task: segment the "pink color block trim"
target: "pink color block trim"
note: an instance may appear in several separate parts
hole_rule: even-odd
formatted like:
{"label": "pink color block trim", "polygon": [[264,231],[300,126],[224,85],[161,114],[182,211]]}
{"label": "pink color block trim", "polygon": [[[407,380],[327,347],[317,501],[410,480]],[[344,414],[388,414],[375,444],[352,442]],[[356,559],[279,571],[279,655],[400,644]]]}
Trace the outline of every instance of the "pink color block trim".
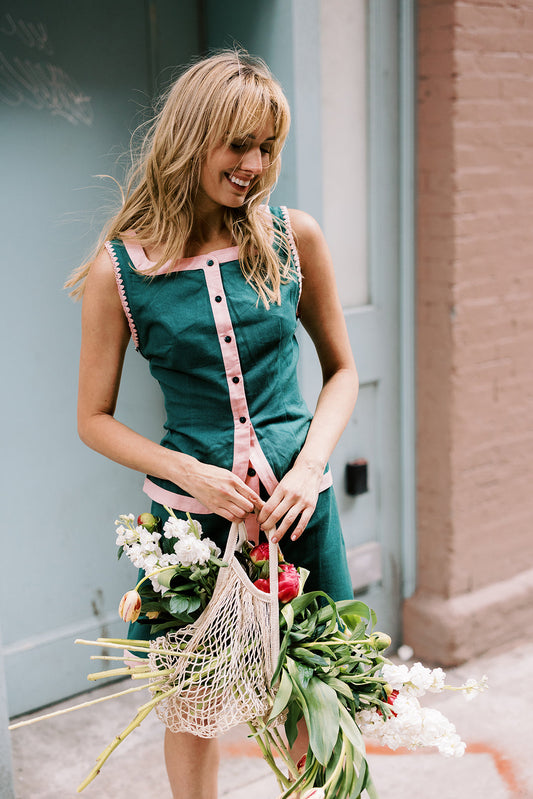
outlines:
{"label": "pink color block trim", "polygon": [[208,514],[212,512],[209,509],[197,500],[192,497],[185,496],[165,489],[154,483],[147,477],[144,482],[143,491],[153,500],[168,507],[185,512],[200,514]]}
{"label": "pink color block trim", "polygon": [[133,317],[130,310],[125,291],[118,258],[115,253],[113,246],[110,241],[106,241],[105,246],[112,261],[116,281],[121,302],[124,312],[126,316],[135,348],[139,350],[139,340]]}
{"label": "pink color block trim", "polygon": [[302,286],[302,274],[298,251],[297,250],[292,229],[289,215],[287,207],[280,206],[286,229],[286,234],[290,245],[294,263],[297,273],[299,285],[299,289],[298,304],[301,296]]}
{"label": "pink color block trim", "polygon": [[[238,246],[234,246],[191,257],[180,259],[176,261],[169,261],[164,264],[153,274],[158,276],[170,272],[205,268],[208,260],[214,257],[220,263],[224,263],[234,260],[238,260],[239,252]],[[156,262],[149,259],[143,247],[134,241],[130,239],[124,241],[124,245],[133,264],[136,270],[140,272],[145,272],[153,268]]]}

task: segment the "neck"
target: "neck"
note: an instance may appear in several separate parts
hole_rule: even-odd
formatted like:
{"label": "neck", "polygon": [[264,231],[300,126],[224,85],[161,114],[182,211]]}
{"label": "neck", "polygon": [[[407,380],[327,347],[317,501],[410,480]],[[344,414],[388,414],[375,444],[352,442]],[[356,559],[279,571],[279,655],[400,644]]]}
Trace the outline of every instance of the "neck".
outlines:
{"label": "neck", "polygon": [[204,250],[220,249],[231,246],[234,243],[224,221],[224,210],[221,206],[217,206],[210,211],[204,210],[195,214],[193,225],[187,245],[187,251],[186,255],[194,255],[199,249]]}

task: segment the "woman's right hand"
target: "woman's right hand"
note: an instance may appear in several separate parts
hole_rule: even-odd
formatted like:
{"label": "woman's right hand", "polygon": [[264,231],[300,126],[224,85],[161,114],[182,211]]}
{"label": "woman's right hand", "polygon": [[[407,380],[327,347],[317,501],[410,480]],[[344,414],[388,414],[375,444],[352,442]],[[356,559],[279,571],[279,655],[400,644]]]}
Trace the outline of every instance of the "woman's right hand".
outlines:
{"label": "woman's right hand", "polygon": [[229,470],[201,462],[191,457],[180,454],[179,458],[183,465],[183,459],[187,458],[186,469],[181,464],[179,476],[171,479],[210,510],[231,522],[239,522],[251,513],[260,511],[264,504],[263,500],[235,474]]}

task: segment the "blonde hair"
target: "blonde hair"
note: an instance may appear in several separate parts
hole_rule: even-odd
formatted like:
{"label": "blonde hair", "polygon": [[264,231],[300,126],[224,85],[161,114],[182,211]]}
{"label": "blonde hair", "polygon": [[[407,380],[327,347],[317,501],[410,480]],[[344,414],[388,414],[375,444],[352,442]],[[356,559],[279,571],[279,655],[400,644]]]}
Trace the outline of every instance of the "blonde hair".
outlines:
{"label": "blonde hair", "polygon": [[[133,158],[122,206],[103,231],[96,253],[106,239],[121,237],[134,229],[137,243],[150,248],[160,247],[161,256],[149,273],[157,271],[163,264],[183,257],[193,228],[195,199],[200,183],[201,169],[207,153],[220,142],[228,145],[243,140],[272,121],[275,137],[271,148],[269,163],[252,187],[241,207],[225,209],[224,220],[227,229],[239,248],[239,261],[245,278],[254,288],[266,307],[272,302],[280,303],[280,284],[292,278],[289,241],[281,230],[274,230],[283,258],[272,247],[272,222],[263,209],[279,175],[282,149],[290,127],[290,111],[281,87],[263,61],[238,50],[220,52],[193,65],[172,85],[161,101],[160,108],[143,139],[138,158]],[[92,264],[92,259],[73,272],[65,286],[72,288],[71,296],[79,297],[83,294],[84,281]]]}

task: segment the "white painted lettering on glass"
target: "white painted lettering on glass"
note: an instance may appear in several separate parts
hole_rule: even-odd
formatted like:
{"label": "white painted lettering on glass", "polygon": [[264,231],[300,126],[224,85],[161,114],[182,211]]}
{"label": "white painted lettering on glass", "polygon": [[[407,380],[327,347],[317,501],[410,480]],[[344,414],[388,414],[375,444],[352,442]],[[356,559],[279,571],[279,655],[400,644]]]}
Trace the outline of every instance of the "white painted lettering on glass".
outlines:
{"label": "white painted lettering on glass", "polygon": [[[0,51],[0,102],[13,106],[24,104],[39,110],[43,109],[62,117],[72,124],[82,123],[91,126],[94,116],[91,104],[91,98],[81,91],[72,78],[58,65],[48,62],[40,62],[7,55]],[[20,19],[15,21],[11,15],[5,14],[0,24],[0,40],[3,36],[17,39],[26,46],[50,55],[53,51],[45,25],[40,22],[32,23]]]}

